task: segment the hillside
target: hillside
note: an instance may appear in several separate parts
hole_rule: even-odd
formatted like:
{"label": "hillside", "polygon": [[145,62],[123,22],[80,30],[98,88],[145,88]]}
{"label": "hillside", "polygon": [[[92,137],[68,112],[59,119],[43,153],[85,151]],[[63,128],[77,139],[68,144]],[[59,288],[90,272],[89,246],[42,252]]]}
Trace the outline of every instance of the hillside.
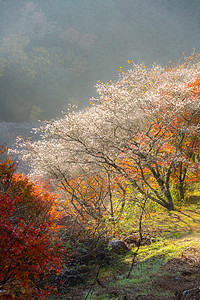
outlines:
{"label": "hillside", "polygon": [[[110,264],[101,268],[97,272],[97,266],[85,277],[89,278],[82,284],[74,287],[59,299],[90,299],[96,299],[100,300],[113,299],[195,299],[199,299],[199,290],[195,289],[200,286],[200,211],[200,203],[192,204],[178,211],[172,212],[162,212],[151,215],[144,220],[143,229],[151,240],[151,243],[140,247],[130,277],[127,277],[132,262],[132,258],[137,248],[132,244],[128,244],[129,250],[126,254],[120,255],[115,255]],[[185,290],[189,291],[190,298],[181,296]],[[194,289],[192,293],[190,289]]]}
{"label": "hillside", "polygon": [[[195,299],[199,299],[199,246],[200,154],[200,109],[199,105],[200,93],[200,54],[195,55],[163,69],[159,64],[147,69],[144,63],[132,64],[133,68],[124,72],[120,66],[118,82],[99,83],[96,88],[100,98],[92,98],[90,107],[81,111],[74,108],[62,118],[48,121],[35,130],[36,136],[32,138],[17,137],[16,149],[10,150],[0,147],[3,158],[0,171],[0,184],[2,215],[7,217],[1,221],[0,231],[1,251],[5,253],[8,264],[3,255],[0,261],[4,269],[0,279],[0,288],[3,295],[18,299],[127,299]],[[10,156],[6,157],[7,152],[16,155],[31,171],[27,177],[22,174],[16,174],[17,166]],[[35,211],[35,188],[38,192],[39,212],[43,212],[42,204],[50,210],[41,219]],[[30,223],[34,229],[30,239],[20,235],[20,231],[29,233]],[[35,250],[28,261],[23,256],[29,252],[28,246]],[[17,247],[15,234],[17,230],[23,247]],[[40,238],[39,229],[44,230],[45,249]],[[191,296],[185,298],[181,296],[183,292]],[[36,238],[38,247],[32,247]],[[49,192],[54,196],[51,201]],[[25,230],[19,229],[25,225]]]}

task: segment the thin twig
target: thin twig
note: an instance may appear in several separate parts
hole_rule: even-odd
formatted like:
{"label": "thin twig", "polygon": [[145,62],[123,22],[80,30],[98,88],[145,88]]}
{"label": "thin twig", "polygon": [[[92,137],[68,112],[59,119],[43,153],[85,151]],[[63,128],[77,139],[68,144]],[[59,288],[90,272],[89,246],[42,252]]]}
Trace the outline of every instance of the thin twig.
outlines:
{"label": "thin twig", "polygon": [[139,237],[140,235],[139,239],[138,246],[135,252],[134,253],[132,260],[131,266],[129,272],[127,276],[127,278],[129,278],[133,269],[135,262],[135,260],[139,250],[142,243],[143,238],[142,233],[142,220],[144,212],[145,207],[148,197],[149,196],[146,196],[142,207],[142,211],[139,219]]}

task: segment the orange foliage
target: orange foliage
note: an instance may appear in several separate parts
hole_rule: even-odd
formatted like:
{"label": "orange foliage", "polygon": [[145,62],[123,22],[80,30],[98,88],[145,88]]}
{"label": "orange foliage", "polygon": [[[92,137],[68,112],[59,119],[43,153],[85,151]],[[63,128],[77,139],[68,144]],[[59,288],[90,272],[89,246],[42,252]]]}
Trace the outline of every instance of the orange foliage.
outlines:
{"label": "orange foliage", "polygon": [[[78,212],[81,217],[82,223],[85,219],[87,223],[88,218],[92,217],[92,219],[99,219],[103,206],[103,202],[108,192],[108,182],[107,178],[102,175],[98,174],[94,175],[95,176],[77,174],[74,178],[69,179],[65,184],[65,192],[67,192],[68,196],[65,200],[65,204],[64,205],[67,209],[68,213],[73,214]],[[62,190],[62,188],[64,187],[60,186]]]}
{"label": "orange foliage", "polygon": [[[19,299],[46,299],[46,296],[52,292],[50,288],[38,288],[38,282],[44,279],[47,273],[51,270],[59,271],[61,260],[61,244],[56,235],[55,217],[58,217],[56,210],[56,197],[40,187],[31,182],[24,174],[15,174],[17,166],[9,157],[0,164],[0,211],[1,215],[0,224],[0,267],[1,271],[0,276],[0,289],[5,290],[5,297],[10,297],[18,295]],[[4,153],[3,149],[0,153]]]}

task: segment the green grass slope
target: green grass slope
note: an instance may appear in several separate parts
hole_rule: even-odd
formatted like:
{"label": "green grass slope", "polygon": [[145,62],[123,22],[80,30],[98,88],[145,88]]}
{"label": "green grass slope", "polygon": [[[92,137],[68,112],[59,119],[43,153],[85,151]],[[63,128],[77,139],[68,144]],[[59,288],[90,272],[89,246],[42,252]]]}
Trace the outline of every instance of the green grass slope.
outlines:
{"label": "green grass slope", "polygon": [[[118,255],[114,256],[111,264],[105,267],[101,267],[97,272],[97,267],[94,266],[93,273],[88,274],[88,278],[84,284],[73,288],[59,299],[89,299],[93,300],[124,299],[174,299],[175,295],[181,294],[182,291],[194,289],[200,286],[200,203],[187,205],[176,211],[170,212],[161,212],[152,214],[143,220],[143,230],[151,239],[151,243],[140,246],[133,268],[129,277],[127,277],[132,263],[132,259],[137,247],[128,244],[129,250],[126,255]],[[190,299],[200,299],[200,295],[197,295]],[[179,300],[185,298],[175,298]]]}

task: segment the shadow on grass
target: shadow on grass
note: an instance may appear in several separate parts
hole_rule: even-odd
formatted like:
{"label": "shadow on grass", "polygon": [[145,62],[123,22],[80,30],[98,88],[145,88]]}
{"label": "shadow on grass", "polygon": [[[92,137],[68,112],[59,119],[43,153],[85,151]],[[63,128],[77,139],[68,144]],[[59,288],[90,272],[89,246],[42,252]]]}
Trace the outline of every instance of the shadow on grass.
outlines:
{"label": "shadow on grass", "polygon": [[[174,295],[171,291],[167,291],[163,289],[158,289],[151,283],[159,276],[164,276],[168,274],[163,268],[166,262],[161,256],[153,256],[142,261],[137,263],[136,263],[130,277],[127,279],[127,272],[129,265],[128,263],[122,262],[115,266],[111,275],[110,273],[108,278],[105,277],[105,273],[101,272],[99,279],[103,286],[97,286],[92,296],[87,298],[91,300],[97,299],[95,300],[119,299],[141,299],[140,297],[144,296],[149,297],[147,299],[161,299],[172,296]],[[122,267],[123,273],[118,275]],[[155,298],[151,298],[152,295]]]}
{"label": "shadow on grass", "polygon": [[[190,289],[200,284],[199,269],[197,265],[191,265],[192,258],[189,261],[190,254],[192,255],[191,257],[199,251],[199,244],[191,243],[192,239],[193,238],[185,240],[181,239],[175,243],[175,239],[168,239],[145,246],[141,246],[140,253],[139,253],[133,269],[129,278],[127,276],[131,263],[131,259],[134,249],[124,257],[120,255],[112,265],[108,267],[109,272],[105,269],[100,271],[99,280],[102,284],[102,286],[96,286],[93,298],[88,298],[93,300],[122,299],[173,299],[176,292],[182,291],[185,289]],[[197,252],[194,252],[195,248]]]}
{"label": "shadow on grass", "polygon": [[80,299],[80,285],[77,289],[77,293],[72,294],[78,297],[70,299],[104,300],[115,299],[119,300],[126,299],[169,299],[173,299],[175,292],[185,288],[190,288],[198,276],[191,269],[186,273],[182,272],[182,260],[185,249],[196,249],[200,248],[200,242],[196,234],[200,226],[200,209],[191,207],[186,208],[182,211],[178,211],[167,213],[166,212],[152,215],[150,218],[144,220],[143,231],[151,236],[153,243],[141,246],[131,274],[129,278],[127,278],[130,268],[132,260],[136,247],[128,245],[131,250],[125,255],[113,255],[112,260],[110,264],[100,268],[98,275],[96,277],[98,265],[93,267],[93,274],[88,275],[89,280],[83,288],[82,295]]}

